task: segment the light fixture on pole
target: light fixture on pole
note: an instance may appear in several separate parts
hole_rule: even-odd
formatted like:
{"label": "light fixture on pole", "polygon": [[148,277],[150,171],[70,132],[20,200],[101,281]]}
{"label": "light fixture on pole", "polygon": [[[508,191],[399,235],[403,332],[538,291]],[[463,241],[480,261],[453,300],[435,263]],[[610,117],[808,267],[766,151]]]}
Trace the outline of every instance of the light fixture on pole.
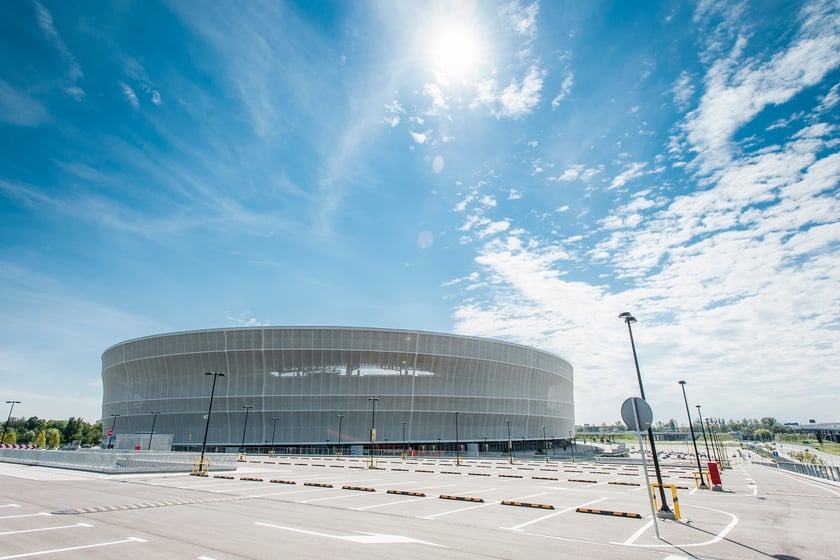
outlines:
{"label": "light fixture on pole", "polygon": [[227,374],[220,372],[205,372],[205,375],[213,375],[213,380],[211,390],[208,412],[206,417],[205,430],[202,444],[200,461],[198,467],[198,473],[202,473],[206,472],[205,463],[204,458],[211,414],[216,383],[218,377],[225,377]]}
{"label": "light fixture on pole", "polygon": [[6,435],[10,422],[13,409],[15,404],[20,404],[22,401],[13,400],[9,400],[5,403],[11,405],[8,417],[1,437],[0,438],[0,443],[5,443],[5,439]]}
{"label": "light fixture on pole", "polygon": [[149,439],[148,450],[151,450],[152,444],[152,440],[154,433],[156,421],[157,416],[160,415],[160,411],[153,411],[149,413],[153,415],[153,421]]}
{"label": "light fixture on pole", "polygon": [[689,428],[696,459],[698,469],[698,473],[700,477],[699,489],[708,489],[708,487],[705,483],[703,476],[703,470],[700,462],[695,435],[690,414],[689,406],[687,400],[685,386],[687,381],[681,380],[677,382],[681,385],[686,411],[688,418]]}
{"label": "light fixture on pole", "polygon": [[[667,503],[662,476],[655,444],[653,429],[649,426],[647,431],[650,442],[651,452],[661,500],[661,504],[659,512],[660,517],[675,518]],[[640,393],[641,398],[644,400],[645,396],[641,374],[634,340],[631,325],[637,321],[633,315],[628,312],[624,312],[618,315],[626,324],[628,329]]]}
{"label": "light fixture on pole", "polygon": [[375,420],[376,402],[380,399],[376,397],[369,397],[368,401],[369,400],[372,404],[371,428],[370,431],[370,461],[369,468],[376,468],[375,459],[375,447],[376,437]]}
{"label": "light fixture on pole", "polygon": [[243,453],[245,452],[245,441],[248,419],[249,410],[255,407],[252,405],[242,405],[242,408],[245,409],[245,417],[243,429],[242,442],[240,452]]}

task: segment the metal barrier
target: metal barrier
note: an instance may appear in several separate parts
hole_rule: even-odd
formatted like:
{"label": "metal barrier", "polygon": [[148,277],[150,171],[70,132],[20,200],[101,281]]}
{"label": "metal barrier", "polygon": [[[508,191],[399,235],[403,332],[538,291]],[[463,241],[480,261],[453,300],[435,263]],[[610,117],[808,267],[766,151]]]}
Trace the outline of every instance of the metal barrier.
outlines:
{"label": "metal barrier", "polygon": [[[150,452],[146,451],[132,452],[94,449],[73,451],[52,450],[0,449],[0,462],[5,462],[30,465],[109,473],[178,472],[189,472],[194,469],[195,453],[167,452]],[[236,455],[228,454],[212,454],[214,470],[236,470]],[[209,453],[204,460],[209,461]]]}
{"label": "metal barrier", "polygon": [[821,465],[815,465],[802,463],[784,462],[780,461],[774,465],[778,469],[832,481],[836,482],[840,482],[840,467]]}

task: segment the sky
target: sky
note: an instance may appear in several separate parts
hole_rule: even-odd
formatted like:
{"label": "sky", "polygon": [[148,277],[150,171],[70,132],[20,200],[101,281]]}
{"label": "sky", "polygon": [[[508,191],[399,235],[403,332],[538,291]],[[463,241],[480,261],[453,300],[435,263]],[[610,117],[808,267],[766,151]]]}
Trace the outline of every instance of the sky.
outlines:
{"label": "sky", "polygon": [[840,421],[840,9],[834,1],[467,1],[133,2],[18,1],[6,3],[0,23],[0,401],[15,400],[14,417],[101,417],[101,353],[126,339],[174,331],[245,326],[353,326],[424,330],[503,339],[552,351],[574,364],[576,423],[614,423],[626,398],[640,395],[628,331],[618,314],[630,311],[644,389],[657,421],[687,422],[679,380],[685,380],[690,407],[701,404],[704,416],[741,419],[771,416],[782,422]]}

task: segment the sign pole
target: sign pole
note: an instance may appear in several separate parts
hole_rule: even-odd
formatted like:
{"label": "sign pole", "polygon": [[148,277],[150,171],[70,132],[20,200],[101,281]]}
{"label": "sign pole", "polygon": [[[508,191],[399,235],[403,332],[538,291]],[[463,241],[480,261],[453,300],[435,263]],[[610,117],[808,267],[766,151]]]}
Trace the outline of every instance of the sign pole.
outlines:
{"label": "sign pole", "polygon": [[637,407],[637,403],[634,399],[632,408],[635,420],[635,426],[634,426],[639,443],[642,462],[642,465],[652,518],[655,530],[656,538],[661,541],[660,531],[659,531],[656,510],[653,500],[653,496],[650,490],[650,481],[647,469],[647,464],[643,442],[641,434],[641,428],[639,420],[639,416]]}

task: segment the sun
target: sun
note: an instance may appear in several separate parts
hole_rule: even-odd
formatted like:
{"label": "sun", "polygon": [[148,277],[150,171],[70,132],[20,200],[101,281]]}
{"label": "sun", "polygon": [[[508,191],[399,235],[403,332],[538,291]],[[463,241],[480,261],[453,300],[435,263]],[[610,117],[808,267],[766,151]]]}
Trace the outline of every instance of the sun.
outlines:
{"label": "sun", "polygon": [[450,20],[430,27],[427,37],[427,62],[430,69],[436,76],[452,82],[465,81],[474,75],[478,73],[486,58],[486,50],[483,39],[479,30],[468,24]]}

